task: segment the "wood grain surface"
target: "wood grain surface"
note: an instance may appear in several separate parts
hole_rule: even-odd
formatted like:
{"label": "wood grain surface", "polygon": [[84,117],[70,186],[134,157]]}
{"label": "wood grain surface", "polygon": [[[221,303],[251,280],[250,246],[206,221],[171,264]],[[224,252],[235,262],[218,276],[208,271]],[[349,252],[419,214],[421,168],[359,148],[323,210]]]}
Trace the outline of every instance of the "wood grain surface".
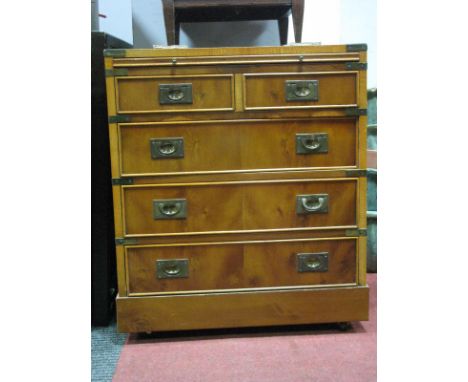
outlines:
{"label": "wood grain surface", "polygon": [[[117,83],[116,87],[117,95],[117,109],[118,113],[130,114],[135,113],[144,113],[198,111],[233,110],[234,95],[233,75],[209,75],[205,76],[199,75],[198,76],[146,77],[124,77],[116,79]],[[192,103],[188,104],[160,104],[159,93],[160,85],[192,84]]]}
{"label": "wood grain surface", "polygon": [[[349,171],[366,168],[366,115],[349,116],[349,108],[365,109],[367,105],[366,72],[364,66],[356,70],[354,64],[367,62],[367,52],[343,45],[329,46],[303,46],[125,50],[105,59],[106,70],[125,69],[106,79],[110,115],[124,114],[128,119],[127,123],[110,123],[112,174],[113,178],[132,177],[133,184],[113,187],[116,235],[137,241],[119,246],[117,251],[119,294],[117,301],[117,318],[120,331],[132,332],[274,325],[366,320],[368,313],[368,289],[366,285],[366,237],[346,237],[355,234],[347,230],[366,227],[366,176]],[[154,220],[152,201],[156,199],[187,199],[187,217],[179,220]],[[184,138],[184,158],[158,160],[151,157],[150,139]],[[295,134],[326,133],[329,139],[327,154],[296,155]],[[285,82],[292,80],[318,80],[318,99],[314,101],[286,101]],[[296,255],[301,252],[329,252],[329,271],[320,273],[298,273]],[[159,85],[192,83],[192,104],[160,104]],[[329,194],[329,208],[327,213],[302,215],[296,214],[296,195]],[[187,259],[190,274],[184,279],[157,279],[156,260]]]}
{"label": "wood grain surface", "polygon": [[[355,283],[356,251],[356,238],[342,238],[332,240],[288,242],[284,243],[272,242],[265,242],[249,244],[236,243],[213,245],[193,245],[162,247],[136,247],[128,248],[126,253],[129,296],[141,293],[150,293],[180,291],[194,291],[248,288],[256,288]],[[189,263],[188,278],[158,279],[156,275],[156,260],[187,259]],[[297,253],[321,253],[328,252],[328,270],[321,272],[298,272],[297,263]]]}
{"label": "wood grain surface", "polygon": [[[345,167],[356,166],[356,125],[354,119],[288,120],[261,120],[217,121],[170,123],[124,124],[120,126],[121,173],[128,176],[149,175],[169,173],[194,173],[208,171],[246,170],[310,168]],[[152,159],[150,149],[150,139],[166,139],[172,137],[179,137],[184,139],[184,158],[176,158]],[[324,153],[296,154],[296,134],[314,134],[323,133],[328,134],[328,152]]]}
{"label": "wood grain surface", "polygon": [[213,293],[201,295],[190,295],[151,297],[117,297],[117,323],[119,331],[130,332],[159,331],[262,326],[303,324],[368,320],[369,290],[367,286],[343,288],[306,289],[297,291],[275,291],[232,293]]}
{"label": "wood grain surface", "polygon": [[[250,74],[245,74],[245,84],[244,97],[246,110],[267,110],[277,108],[286,109],[342,106],[350,107],[357,104],[356,83],[356,72],[324,72],[318,73],[314,72],[308,73],[302,73],[293,74],[272,73]],[[296,101],[292,102],[286,100],[285,85],[287,81],[293,81],[296,80],[313,80],[318,81],[318,101]],[[338,87],[341,91],[335,91]]]}
{"label": "wood grain surface", "polygon": [[[256,182],[222,183],[218,184],[208,183],[200,185],[191,183],[184,186],[137,186],[124,188],[124,223],[126,235],[160,235],[167,234],[258,230],[342,226],[356,226],[356,209],[357,183],[354,179],[328,180],[297,180],[273,181],[266,183]],[[161,220],[153,220],[153,199],[182,199],[187,201],[187,219]],[[296,210],[296,195],[328,194],[329,199],[328,212],[305,215],[297,215]]]}

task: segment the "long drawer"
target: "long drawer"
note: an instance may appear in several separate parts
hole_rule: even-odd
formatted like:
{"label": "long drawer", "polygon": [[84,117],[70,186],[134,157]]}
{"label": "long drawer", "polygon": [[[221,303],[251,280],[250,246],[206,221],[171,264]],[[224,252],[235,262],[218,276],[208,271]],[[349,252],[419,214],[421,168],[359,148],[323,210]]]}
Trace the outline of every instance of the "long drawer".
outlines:
{"label": "long drawer", "polygon": [[122,175],[154,175],[172,173],[187,173],[282,169],[341,167],[356,167],[356,123],[354,119],[318,119],[316,120],[303,120],[207,121],[203,122],[124,124],[120,126],[121,170]]}
{"label": "long drawer", "polygon": [[336,239],[292,241],[286,242],[265,241],[255,242],[195,244],[160,246],[130,247],[126,249],[126,269],[129,295],[152,294],[170,292],[189,292],[253,288],[275,288],[301,286],[301,287],[331,285],[356,284],[356,250],[357,242],[355,238],[338,238]]}
{"label": "long drawer", "polygon": [[122,187],[123,197],[124,233],[128,236],[150,236],[200,234],[274,230],[311,229],[322,227],[339,228],[356,226],[356,212],[358,179],[290,179],[266,181],[216,182],[158,185],[139,185]]}

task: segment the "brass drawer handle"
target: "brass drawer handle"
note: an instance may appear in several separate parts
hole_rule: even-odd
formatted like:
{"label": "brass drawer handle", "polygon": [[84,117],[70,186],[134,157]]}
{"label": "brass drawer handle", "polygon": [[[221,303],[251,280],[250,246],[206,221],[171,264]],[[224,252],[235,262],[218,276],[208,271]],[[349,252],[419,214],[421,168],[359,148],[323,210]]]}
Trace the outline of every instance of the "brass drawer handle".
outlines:
{"label": "brass drawer handle", "polygon": [[296,154],[304,154],[327,153],[328,151],[328,133],[322,133],[304,134],[300,133],[296,135]]}
{"label": "brass drawer handle", "polygon": [[185,219],[187,216],[187,204],[186,199],[175,199],[171,200],[167,199],[162,199],[158,200],[153,200],[153,217],[155,220],[174,219]]}
{"label": "brass drawer handle", "polygon": [[177,101],[182,99],[183,97],[184,99],[185,93],[179,88],[174,88],[176,89],[171,89],[168,93],[168,98],[174,101]]}
{"label": "brass drawer handle", "polygon": [[176,150],[176,144],[173,142],[169,142],[171,141],[163,143],[162,143],[158,149],[159,152],[164,155],[169,155],[173,154]]}
{"label": "brass drawer handle", "polygon": [[152,159],[163,159],[184,158],[184,138],[179,137],[177,138],[150,139],[150,143],[151,155]]}
{"label": "brass drawer handle", "polygon": [[173,278],[184,278],[188,277],[188,269],[189,259],[172,259],[170,260],[157,260],[156,263],[157,279]]}
{"label": "brass drawer handle", "polygon": [[307,149],[311,151],[314,151],[321,147],[321,143],[318,141],[312,139],[314,138],[309,138],[311,139],[306,139],[302,140],[302,145]]}
{"label": "brass drawer handle", "polygon": [[192,83],[182,83],[178,84],[159,84],[159,98],[160,104],[192,104]]}
{"label": "brass drawer handle", "polygon": [[328,204],[329,202],[328,198],[328,194],[310,194],[308,195],[298,195],[296,198],[296,213],[299,214],[328,213]]}
{"label": "brass drawer handle", "polygon": [[161,213],[167,216],[172,216],[178,214],[180,211],[181,207],[180,203],[171,203],[165,204],[167,203],[162,203],[158,205],[158,207]]}
{"label": "brass drawer handle", "polygon": [[302,197],[301,199],[302,205],[305,210],[310,212],[314,212],[319,210],[324,207],[323,206],[325,199],[322,197]]}
{"label": "brass drawer handle", "polygon": [[181,271],[181,267],[180,269],[179,265],[175,264],[175,265],[168,266],[164,269],[163,270],[164,273],[170,276],[173,276],[179,274]]}
{"label": "brass drawer handle", "polygon": [[328,272],[328,252],[321,252],[319,253],[297,253],[297,271],[302,273],[303,272]]}
{"label": "brass drawer handle", "polygon": [[306,97],[310,95],[311,93],[311,89],[307,87],[303,86],[299,87],[296,87],[294,94],[298,97]]}
{"label": "brass drawer handle", "polygon": [[285,87],[286,101],[318,101],[318,80],[286,80],[285,83]]}

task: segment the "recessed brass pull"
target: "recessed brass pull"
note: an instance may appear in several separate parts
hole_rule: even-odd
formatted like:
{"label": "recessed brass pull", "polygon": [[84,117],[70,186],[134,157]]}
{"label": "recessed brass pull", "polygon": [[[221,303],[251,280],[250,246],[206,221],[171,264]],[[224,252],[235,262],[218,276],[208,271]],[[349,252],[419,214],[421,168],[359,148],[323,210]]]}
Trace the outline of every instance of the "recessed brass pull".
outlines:
{"label": "recessed brass pull", "polygon": [[297,253],[297,271],[302,273],[303,272],[328,272],[328,252],[321,252],[319,253]]}
{"label": "recessed brass pull", "polygon": [[163,270],[165,274],[172,276],[179,274],[181,272],[181,268],[176,264],[170,266],[168,266],[164,269]]}
{"label": "recessed brass pull", "polygon": [[185,95],[183,91],[180,89],[171,89],[168,93],[168,98],[174,101],[182,100],[181,99],[185,97],[183,96]]}
{"label": "recessed brass pull", "polygon": [[159,100],[160,104],[192,104],[192,83],[179,83],[175,84],[159,84]]}
{"label": "recessed brass pull", "polygon": [[320,142],[312,139],[307,139],[302,141],[303,146],[307,149],[313,151],[318,150],[316,149],[320,148],[321,144]]}
{"label": "recessed brass pull", "polygon": [[161,144],[159,148],[159,152],[164,155],[168,155],[173,154],[176,150],[176,145],[173,143],[175,142],[165,142]]}
{"label": "recessed brass pull", "polygon": [[300,133],[296,135],[296,154],[304,154],[327,153],[328,151],[328,133],[322,133],[304,134]]}
{"label": "recessed brass pull", "polygon": [[285,83],[285,87],[286,101],[318,101],[318,80],[287,80]]}
{"label": "recessed brass pull", "polygon": [[298,97],[306,97],[310,95],[311,93],[311,89],[307,87],[303,86],[304,87],[296,87],[294,94]]}
{"label": "recessed brass pull", "polygon": [[150,143],[151,155],[152,159],[163,159],[184,158],[184,139],[180,137],[177,138],[174,138],[150,139]]}
{"label": "recessed brass pull", "polygon": [[320,210],[323,206],[325,199],[322,197],[314,198],[310,198],[302,197],[301,199],[302,205],[304,209],[310,212],[312,212]]}
{"label": "recessed brass pull", "polygon": [[298,195],[296,198],[296,213],[300,215],[306,214],[323,213],[328,213],[328,194],[310,194],[308,195]]}
{"label": "recessed brass pull", "polygon": [[158,207],[161,213],[167,216],[173,216],[179,213],[181,208],[181,207],[180,203],[162,203],[158,205]]}
{"label": "recessed brass pull", "polygon": [[309,269],[314,270],[318,269],[321,265],[321,263],[319,259],[315,258],[310,258],[312,259],[307,259],[305,262],[306,267]]}
{"label": "recessed brass pull", "polygon": [[188,278],[188,271],[189,259],[166,259],[164,260],[156,260],[156,271],[158,279],[175,278]]}
{"label": "recessed brass pull", "polygon": [[165,199],[160,199],[156,200],[153,200],[153,216],[154,220],[177,219],[185,219],[187,216],[187,204],[186,199],[171,199],[173,200]]}

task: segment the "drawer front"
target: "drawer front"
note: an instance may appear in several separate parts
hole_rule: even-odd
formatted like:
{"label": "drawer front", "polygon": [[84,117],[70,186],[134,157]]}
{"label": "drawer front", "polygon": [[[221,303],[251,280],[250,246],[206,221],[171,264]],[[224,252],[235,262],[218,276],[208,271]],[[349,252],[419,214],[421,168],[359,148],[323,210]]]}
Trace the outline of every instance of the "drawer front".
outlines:
{"label": "drawer front", "polygon": [[356,166],[356,123],[354,119],[332,119],[328,120],[304,120],[223,122],[219,121],[197,123],[135,124],[120,125],[121,171],[123,175],[153,175],[170,173],[239,171],[244,170],[302,168],[314,168]]}
{"label": "drawer front", "polygon": [[130,295],[164,292],[201,291],[227,289],[285,287],[339,284],[354,284],[356,280],[356,239],[336,239],[328,240],[289,242],[228,243],[209,245],[197,245],[150,247],[131,247],[126,249],[126,254],[128,289]]}
{"label": "drawer front", "polygon": [[175,76],[161,77],[157,76],[137,77],[124,77],[116,79],[116,87],[117,109],[118,113],[130,114],[141,113],[193,112],[212,111],[226,111],[233,110],[234,92],[233,75],[226,75]]}
{"label": "drawer front", "polygon": [[260,73],[244,75],[245,105],[245,110],[305,109],[334,107],[357,107],[357,72],[324,72],[322,73]]}
{"label": "drawer front", "polygon": [[125,235],[149,235],[153,236],[213,233],[266,230],[308,229],[322,227],[356,226],[356,211],[357,179],[317,180],[309,179],[297,180],[239,182],[197,183],[175,186],[166,185],[128,186],[123,186],[124,216]]}

